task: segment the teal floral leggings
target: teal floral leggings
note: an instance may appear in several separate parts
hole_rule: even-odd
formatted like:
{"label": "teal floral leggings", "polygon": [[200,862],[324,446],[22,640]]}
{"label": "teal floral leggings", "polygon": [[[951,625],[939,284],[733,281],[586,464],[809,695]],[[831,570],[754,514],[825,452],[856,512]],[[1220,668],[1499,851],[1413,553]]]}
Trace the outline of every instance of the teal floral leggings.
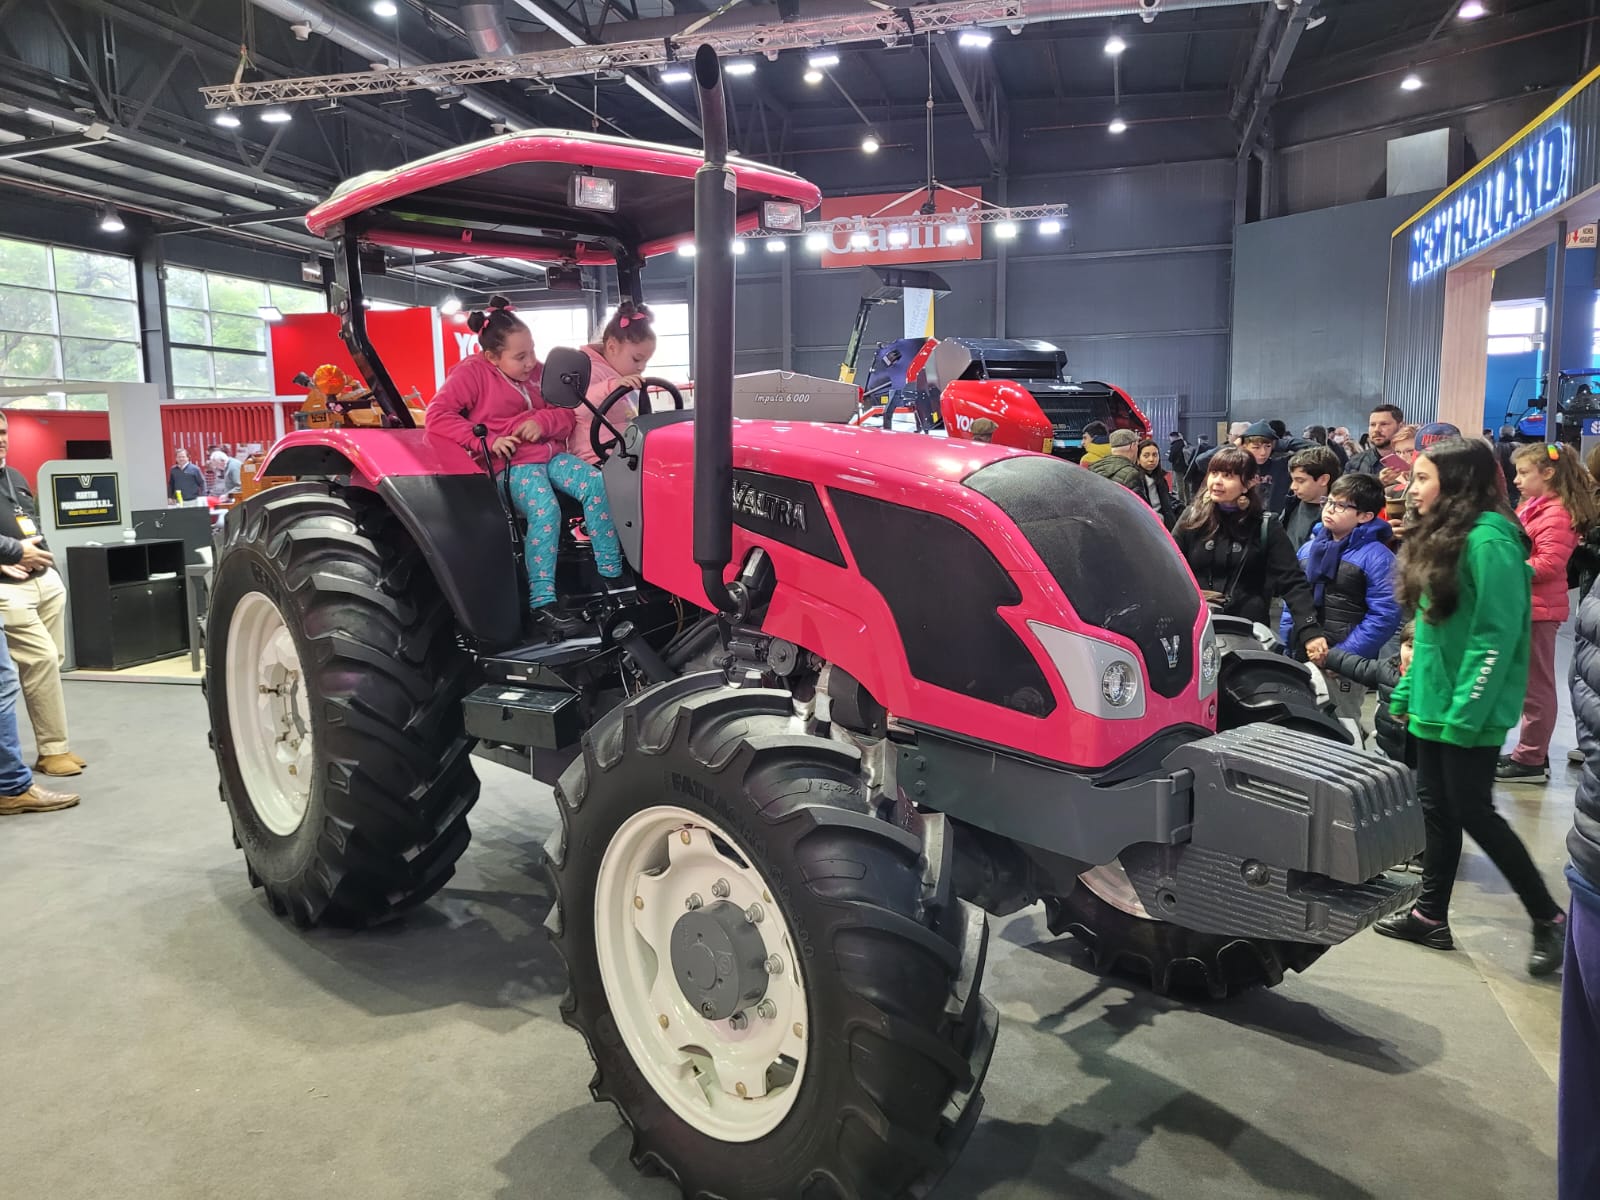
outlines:
{"label": "teal floral leggings", "polygon": [[512,502],[527,524],[524,545],[530,584],[530,608],[539,609],[551,605],[556,600],[555,579],[561,519],[560,508],[552,488],[583,503],[586,526],[600,575],[614,579],[622,573],[620,547],[599,471],[571,454],[559,453],[546,464],[526,464],[510,467]]}

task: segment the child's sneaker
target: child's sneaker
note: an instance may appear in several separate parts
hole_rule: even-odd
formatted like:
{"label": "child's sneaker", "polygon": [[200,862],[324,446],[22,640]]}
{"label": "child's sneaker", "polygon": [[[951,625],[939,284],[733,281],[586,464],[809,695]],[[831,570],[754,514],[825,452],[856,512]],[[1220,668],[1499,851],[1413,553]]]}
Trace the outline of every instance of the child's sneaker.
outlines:
{"label": "child's sneaker", "polygon": [[1583,766],[1586,761],[1586,755],[1582,749],[1575,748],[1568,751],[1567,758],[1568,763],[1577,766]]}

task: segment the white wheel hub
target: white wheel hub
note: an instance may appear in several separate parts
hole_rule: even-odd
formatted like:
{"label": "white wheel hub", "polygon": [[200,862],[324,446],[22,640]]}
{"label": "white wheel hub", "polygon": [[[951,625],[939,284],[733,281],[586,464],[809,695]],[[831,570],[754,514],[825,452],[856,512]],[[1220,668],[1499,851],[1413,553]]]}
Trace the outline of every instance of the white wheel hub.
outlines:
{"label": "white wheel hub", "polygon": [[277,606],[263,593],[251,591],[242,596],[229,623],[226,663],[226,699],[236,758],[250,804],[267,830],[286,837],[299,829],[307,812],[313,777],[313,743],[303,667],[291,635]]}
{"label": "white wheel hub", "polygon": [[662,806],[639,811],[620,825],[603,854],[595,888],[595,935],[598,964],[607,1001],[626,1046],[649,1084],[680,1118],[705,1135],[729,1142],[749,1142],[769,1134],[790,1112],[803,1079],[810,1026],[802,973],[792,936],[766,882],[726,833],[704,818],[678,807]]}
{"label": "white wheel hub", "polygon": [[1096,867],[1080,875],[1078,880],[1100,899],[1131,916],[1148,920],[1154,919],[1143,904],[1119,860],[1114,860],[1110,863]]}

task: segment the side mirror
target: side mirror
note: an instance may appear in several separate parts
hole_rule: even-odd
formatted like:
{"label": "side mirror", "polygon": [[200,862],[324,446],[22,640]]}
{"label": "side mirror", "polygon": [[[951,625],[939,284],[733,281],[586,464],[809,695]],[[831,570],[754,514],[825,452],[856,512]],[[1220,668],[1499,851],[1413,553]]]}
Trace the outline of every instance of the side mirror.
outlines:
{"label": "side mirror", "polygon": [[544,361],[540,384],[541,393],[546,402],[561,408],[574,409],[584,404],[591,377],[592,363],[588,355],[582,350],[561,347],[550,350]]}

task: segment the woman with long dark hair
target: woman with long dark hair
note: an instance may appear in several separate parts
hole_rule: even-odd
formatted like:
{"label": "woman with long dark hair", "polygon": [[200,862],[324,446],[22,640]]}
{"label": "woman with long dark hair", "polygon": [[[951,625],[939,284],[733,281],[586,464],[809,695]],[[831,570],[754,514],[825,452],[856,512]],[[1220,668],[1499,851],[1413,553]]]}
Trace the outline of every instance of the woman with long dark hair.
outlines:
{"label": "woman with long dark hair", "polygon": [[1147,438],[1138,443],[1136,463],[1142,476],[1141,484],[1143,497],[1169,530],[1174,526],[1179,515],[1179,507],[1173,495],[1167,475],[1162,466],[1160,448],[1154,440]]}
{"label": "woman with long dark hair", "polygon": [[1405,719],[1416,746],[1418,779],[1426,823],[1423,888],[1415,907],[1377,922],[1378,933],[1438,949],[1454,948],[1447,914],[1465,834],[1470,834],[1514,888],[1533,922],[1533,945],[1527,969],[1535,976],[1553,973],[1562,962],[1565,919],[1521,840],[1494,808],[1492,791],[1499,748],[1521,715],[1529,668],[1532,576],[1527,560],[1529,543],[1507,503],[1494,451],[1483,441],[1450,437],[1431,446],[1413,462],[1410,489],[1419,517],[1408,531],[1399,560],[1401,606],[1417,611],[1412,667],[1393,692],[1392,713]]}
{"label": "woman with long dark hair", "polygon": [[1282,598],[1291,616],[1293,649],[1317,661],[1327,653],[1327,638],[1317,621],[1313,593],[1281,522],[1266,511],[1266,481],[1254,457],[1235,446],[1222,446],[1212,454],[1195,497],[1178,522],[1173,536],[1208,600],[1222,613],[1269,624],[1273,598]]}

